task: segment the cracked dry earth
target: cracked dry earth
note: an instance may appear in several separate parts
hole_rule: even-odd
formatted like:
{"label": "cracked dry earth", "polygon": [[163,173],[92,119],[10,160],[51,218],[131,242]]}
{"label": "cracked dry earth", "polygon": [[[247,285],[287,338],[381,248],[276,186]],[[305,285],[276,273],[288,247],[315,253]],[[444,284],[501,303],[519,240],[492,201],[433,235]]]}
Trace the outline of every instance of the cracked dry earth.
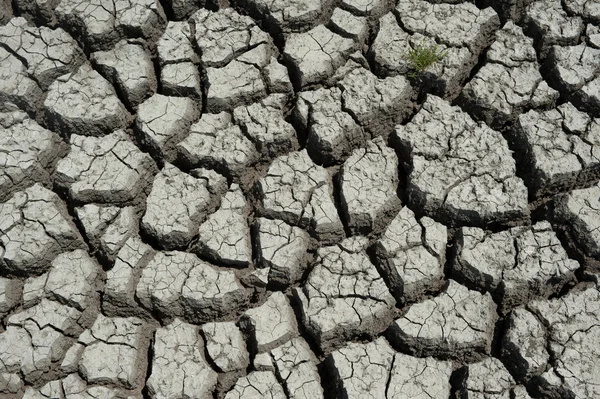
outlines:
{"label": "cracked dry earth", "polygon": [[[173,399],[600,399],[600,2],[596,0],[236,0],[63,0],[0,0],[0,399],[158,398]],[[447,55],[423,74],[413,75],[405,53],[421,44],[436,45]]]}

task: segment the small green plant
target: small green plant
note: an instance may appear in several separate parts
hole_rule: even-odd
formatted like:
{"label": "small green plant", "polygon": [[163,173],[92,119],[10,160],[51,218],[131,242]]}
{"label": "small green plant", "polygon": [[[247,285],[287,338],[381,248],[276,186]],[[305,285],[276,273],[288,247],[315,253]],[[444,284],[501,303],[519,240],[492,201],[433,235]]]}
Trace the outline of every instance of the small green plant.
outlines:
{"label": "small green plant", "polygon": [[409,75],[414,78],[418,74],[423,72],[435,63],[441,60],[447,55],[447,51],[440,51],[437,44],[433,46],[427,46],[423,41],[420,44],[416,46],[407,53],[406,59],[410,67],[414,71]]}

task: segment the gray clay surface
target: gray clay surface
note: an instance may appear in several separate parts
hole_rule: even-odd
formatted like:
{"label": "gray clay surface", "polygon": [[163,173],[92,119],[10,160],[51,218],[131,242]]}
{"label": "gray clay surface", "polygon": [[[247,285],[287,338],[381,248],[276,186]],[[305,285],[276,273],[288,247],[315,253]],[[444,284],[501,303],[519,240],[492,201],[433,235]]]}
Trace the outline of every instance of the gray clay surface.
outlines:
{"label": "gray clay surface", "polygon": [[[600,395],[600,2],[589,0],[0,0],[0,399],[597,399]],[[410,60],[409,52],[434,49],[443,56],[420,72]]]}

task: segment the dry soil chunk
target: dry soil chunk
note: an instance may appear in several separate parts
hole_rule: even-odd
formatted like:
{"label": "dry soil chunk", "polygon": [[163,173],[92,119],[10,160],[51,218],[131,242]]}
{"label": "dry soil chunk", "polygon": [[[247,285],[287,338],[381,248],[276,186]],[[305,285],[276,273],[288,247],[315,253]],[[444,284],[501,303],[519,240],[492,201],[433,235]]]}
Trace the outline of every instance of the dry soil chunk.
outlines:
{"label": "dry soil chunk", "polygon": [[[22,296],[23,284],[20,280],[0,277],[0,318],[2,318],[12,310],[20,301]],[[1,388],[0,392],[2,392]]]}
{"label": "dry soil chunk", "polygon": [[304,150],[279,157],[273,161],[265,176],[257,184],[257,190],[260,197],[259,208],[265,216],[276,219],[280,219],[290,224],[308,228],[319,239],[325,243],[339,241],[344,235],[343,226],[340,220],[333,200],[331,179],[326,169],[313,163],[305,149]]}
{"label": "dry soil chunk", "polygon": [[566,0],[564,4],[568,12],[578,15],[582,17],[586,20],[589,20],[594,23],[599,24],[600,22],[600,5],[596,2],[592,0]]}
{"label": "dry soil chunk", "polygon": [[102,274],[101,269],[97,262],[88,255],[86,251],[80,249],[58,255],[51,264],[50,272],[36,279],[41,279],[43,283],[39,288],[38,295],[36,295],[36,290],[29,289],[30,281],[35,287],[38,283],[31,278],[26,280],[24,290],[26,293],[25,301],[30,301],[34,295],[39,298],[46,297],[68,305],[82,311],[98,304],[99,300],[98,292],[101,291],[101,284]]}
{"label": "dry soil chunk", "polygon": [[150,186],[157,169],[153,160],[148,154],[141,152],[121,129],[101,138],[72,135],[70,139],[71,149],[70,153],[58,163],[55,176],[55,181],[58,186],[67,190],[71,199],[80,203],[114,203],[118,204],[138,202],[150,191]]}
{"label": "dry soil chunk", "polygon": [[140,37],[155,40],[162,30],[166,19],[160,3],[155,0],[118,0],[114,1],[102,0],[61,0],[54,11],[58,20],[63,26],[68,26],[70,30],[80,36],[81,40],[92,50],[105,50],[111,48],[117,41],[126,36],[133,37]]}
{"label": "dry soil chunk", "polygon": [[103,51],[92,53],[90,57],[91,61],[110,82],[117,87],[122,95],[127,106],[134,109],[147,98],[154,94],[157,89],[157,83],[153,64],[149,55],[144,49],[142,45],[128,42],[123,40],[117,43],[113,49],[107,51]]}
{"label": "dry soil chunk", "polygon": [[525,23],[534,35],[541,45],[542,54],[545,54],[551,45],[573,45],[578,44],[578,41],[584,30],[585,26],[582,20],[579,16],[570,16],[563,7],[561,1],[553,0],[543,0],[539,1],[535,1],[526,8]]}
{"label": "dry soil chunk", "polygon": [[252,142],[247,138],[239,127],[233,124],[231,115],[225,112],[217,114],[203,114],[200,120],[190,127],[190,133],[184,140],[177,145],[178,158],[191,167],[203,167],[215,169],[221,171],[225,174],[238,178],[246,173],[249,167],[255,163],[259,157],[258,153]]}
{"label": "dry soil chunk", "polygon": [[37,184],[27,189],[16,193],[13,197],[0,205],[0,241],[2,249],[0,253],[0,265],[6,272],[24,275],[38,275],[48,270],[52,261],[58,254],[76,249],[86,247],[67,210],[66,206],[56,194]]}
{"label": "dry soil chunk", "polygon": [[453,266],[454,276],[468,286],[481,291],[490,291],[500,304],[503,311],[528,302],[537,297],[547,297],[560,291],[564,285],[575,280],[574,272],[579,268],[579,263],[569,258],[548,222],[539,222],[531,227],[517,227],[497,233],[489,234],[478,228],[464,227],[460,230],[457,241],[458,250],[456,260]]}
{"label": "dry soil chunk", "polygon": [[515,120],[518,115],[531,108],[551,106],[558,97],[558,92],[550,88],[544,81],[540,73],[535,50],[533,46],[533,40],[524,35],[522,29],[509,21],[502,29],[496,33],[496,40],[490,48],[487,54],[487,62],[465,87],[459,100],[465,103],[474,114],[490,126],[500,128]]}
{"label": "dry soil chunk", "polygon": [[170,21],[167,26],[163,34],[157,43],[157,50],[159,63],[163,65],[175,63],[186,62],[199,63],[199,57],[194,50],[192,42],[193,38],[192,31],[190,25],[187,21],[180,22],[176,21]]}
{"label": "dry soil chunk", "polygon": [[189,126],[198,119],[200,114],[195,101],[189,98],[177,97],[170,97],[159,94],[155,94],[139,106],[136,121],[136,132],[142,144],[157,156],[167,161],[172,161],[175,157],[175,147],[188,133]]}
{"label": "dry soil chunk", "polygon": [[198,327],[182,322],[178,318],[172,323],[157,330],[154,338],[152,372],[146,382],[151,398],[186,397],[204,399],[213,398],[212,392],[217,382],[217,373],[213,371],[204,356],[204,343],[198,332]]}
{"label": "dry soil chunk", "polygon": [[1,4],[0,19],[0,25],[3,25],[9,22],[9,21],[13,16],[12,2],[9,0],[2,0]]}
{"label": "dry soil chunk", "polygon": [[268,24],[272,24],[272,29],[278,32],[284,32],[284,33],[305,31],[319,24],[325,23],[330,15],[336,3],[330,0],[295,0],[291,1],[279,0],[272,1],[262,0],[246,0],[243,4],[255,13],[257,17],[264,19]]}
{"label": "dry soil chunk", "polygon": [[258,260],[261,266],[270,268],[268,279],[270,283],[284,286],[288,286],[297,282],[301,279],[306,269],[309,256],[307,252],[310,242],[310,238],[307,232],[295,226],[291,226],[283,221],[264,218],[258,218],[257,225],[256,245],[258,252]]}
{"label": "dry soil chunk", "polygon": [[79,365],[79,373],[90,384],[98,383],[103,384],[109,384],[129,389],[141,388],[146,374],[147,358],[147,350],[149,342],[151,327],[139,319],[135,318],[108,318],[100,313],[90,330],[85,331],[79,338],[79,342],[85,346]]}
{"label": "dry soil chunk", "polygon": [[396,353],[393,362],[393,366],[389,380],[389,387],[386,394],[386,398],[409,399],[445,399],[449,397],[450,393],[450,378],[452,371],[452,363],[448,361],[440,361],[430,357],[424,358],[418,358],[400,353]]}
{"label": "dry soil chunk", "polygon": [[282,387],[278,381],[274,373],[270,371],[254,371],[244,377],[240,378],[232,389],[226,394],[225,399],[286,399],[287,397]]}
{"label": "dry soil chunk", "polygon": [[[89,385],[75,372],[60,380],[61,388],[60,392],[64,392],[65,397],[72,398],[83,398],[88,399],[103,398],[118,399],[122,398],[133,399],[139,399],[142,397],[139,390],[130,391],[110,386],[96,385]],[[44,398],[49,397],[61,397],[60,396],[44,396]]]}
{"label": "dry soil chunk", "polygon": [[4,394],[9,399],[13,395],[18,397],[18,394],[22,392],[24,387],[24,383],[23,382],[17,373],[0,373],[0,394]]}
{"label": "dry soil chunk", "polygon": [[232,322],[210,322],[202,326],[203,335],[206,341],[206,350],[213,363],[218,367],[220,371],[226,373],[238,371],[245,371],[249,364],[249,354],[246,347],[246,343],[243,335],[239,328]]}
{"label": "dry soil chunk", "polygon": [[35,81],[31,78],[27,72],[27,68],[23,62],[4,48],[0,46],[0,103],[11,102],[30,112],[34,112],[41,107],[43,94],[41,89]]}
{"label": "dry soil chunk", "polygon": [[553,46],[549,53],[544,66],[547,72],[547,76],[549,83],[578,107],[593,114],[595,116],[600,117],[600,50],[587,45],[583,42],[575,46]]}
{"label": "dry soil chunk", "polygon": [[207,108],[209,112],[216,113],[223,111],[229,111],[240,105],[248,105],[266,96],[267,92],[260,71],[256,66],[235,60],[221,68],[216,68],[210,67],[206,68],[206,73],[208,86],[207,97]]}
{"label": "dry soil chunk", "polygon": [[317,368],[317,359],[304,339],[297,337],[272,350],[270,354],[278,375],[282,380],[286,390],[289,394],[289,399],[324,399],[322,384]]}
{"label": "dry soil chunk", "polygon": [[287,61],[294,66],[295,83],[300,87],[304,87],[313,84],[319,83],[331,77],[339,67],[343,65],[350,54],[354,52],[355,48],[355,42],[351,39],[345,38],[331,31],[322,25],[320,25],[307,32],[303,33],[294,33],[289,36],[286,42],[283,54]]}
{"label": "dry soil chunk", "polygon": [[[459,386],[458,391],[461,398],[470,399],[477,399],[481,398],[490,399],[506,399],[518,397],[520,399],[530,398],[525,391],[523,393],[523,387],[515,386],[515,381],[499,359],[489,357],[477,363],[471,364],[460,369],[457,377]],[[522,392],[520,396],[516,396],[518,392]]]}
{"label": "dry soil chunk", "polygon": [[79,324],[81,313],[75,309],[43,298],[40,303],[28,309],[9,317],[6,323],[6,330],[0,334],[0,352],[2,356],[0,363],[0,372],[7,373],[20,372],[26,381],[30,383],[39,383],[52,377],[52,367],[61,360],[73,342],[73,338],[83,330]]}
{"label": "dry soil chunk", "polygon": [[228,318],[237,313],[246,303],[246,293],[233,271],[219,269],[199,259],[194,255],[182,252],[158,252],[143,270],[136,291],[137,298],[146,309],[157,312],[162,318],[179,317],[184,317],[194,323],[198,323]]}
{"label": "dry soil chunk", "polygon": [[0,26],[0,42],[7,50],[21,58],[26,62],[28,74],[39,84],[42,90],[46,90],[57,77],[72,72],[85,61],[83,53],[72,37],[59,27],[55,30],[45,27],[30,27],[24,17],[14,18],[5,26]]}
{"label": "dry soil chunk", "polygon": [[353,68],[338,84],[342,91],[342,101],[345,110],[353,116],[363,128],[369,131],[374,136],[381,135],[387,137],[394,124],[403,120],[409,115],[413,108],[412,100],[414,96],[414,91],[408,80],[402,76],[397,76],[380,79],[371,72],[363,68]]}
{"label": "dry soil chunk", "polygon": [[121,248],[130,237],[137,235],[139,226],[139,217],[134,207],[125,207],[121,208],[109,206],[99,206],[95,204],[88,204],[80,208],[75,209],[78,218],[84,229],[88,241],[99,254],[105,260],[112,264],[117,254]]}
{"label": "dry soil chunk", "polygon": [[201,9],[190,18],[195,25],[195,41],[202,54],[202,63],[208,67],[222,68],[231,61],[246,52],[263,44],[273,46],[271,37],[260,28],[252,18],[238,13],[232,8],[225,8],[215,12],[205,9]]}
{"label": "dry soil chunk", "polygon": [[168,0],[167,2],[169,5],[172,12],[173,16],[176,20],[184,20],[188,17],[200,7],[204,6],[204,0]]}
{"label": "dry soil chunk", "polygon": [[251,344],[255,346],[254,350],[259,353],[268,351],[290,340],[298,335],[298,329],[295,314],[286,297],[282,292],[274,292],[269,297],[265,303],[258,307],[246,311],[242,317],[242,324],[249,333],[251,341]]}
{"label": "dry soil chunk", "polygon": [[0,200],[7,200],[13,193],[37,182],[50,187],[50,174],[53,170],[59,157],[65,153],[67,147],[57,134],[43,128],[21,111],[15,109],[0,112],[0,151],[3,155],[0,159]]}
{"label": "dry soil chunk", "polygon": [[392,320],[394,313],[395,300],[388,290],[385,283],[365,251],[369,241],[364,237],[353,237],[343,241],[338,245],[321,248],[317,253],[317,260],[311,271],[305,284],[300,288],[295,289],[295,294],[301,304],[302,320],[307,330],[315,339],[323,351],[327,352],[340,346],[345,342],[358,337],[376,335],[385,329]]}
{"label": "dry soil chunk", "polygon": [[[597,397],[600,393],[599,375],[600,376],[599,364],[600,355],[597,344],[600,334],[600,328],[596,322],[600,313],[600,294],[596,286],[585,286],[560,298],[549,300],[532,301],[527,307],[546,328],[545,336],[548,341],[541,351],[542,358],[551,358],[550,364],[541,375],[533,380],[535,390],[543,393],[545,397],[554,399],[570,397],[577,398]],[[515,333],[526,336],[531,334],[529,325],[521,323]]]}
{"label": "dry soil chunk", "polygon": [[600,55],[600,50],[592,48],[584,43],[574,46],[553,46],[545,65],[550,69],[549,72],[553,82],[561,92],[570,93],[580,89],[586,84],[591,81],[600,74],[600,62],[598,59]]}
{"label": "dry soil chunk", "polygon": [[433,215],[442,220],[474,225],[503,224],[529,218],[527,190],[521,179],[515,176],[515,162],[506,142],[500,133],[491,129],[483,123],[476,123],[465,113],[441,99],[430,94],[421,109],[408,125],[398,125],[395,130],[393,140],[400,149],[410,159],[408,183],[409,203],[413,209],[422,209],[429,215]]}
{"label": "dry soil chunk", "polygon": [[[327,25],[329,29],[345,37],[349,37],[360,45],[363,45],[369,34],[369,25],[366,17],[357,16],[352,13],[341,8],[336,8],[333,12],[330,20]],[[377,1],[369,1],[370,4],[377,4]],[[352,0],[348,2],[353,2]]]}
{"label": "dry soil chunk", "polygon": [[202,95],[201,86],[201,81],[197,65],[190,62],[182,62],[182,63],[163,65],[161,72],[161,78],[162,92],[167,95],[172,96],[190,97],[196,99],[196,103],[198,107],[201,107],[201,99]]}
{"label": "dry soil chunk", "polygon": [[235,121],[254,144],[259,152],[269,158],[296,150],[299,148],[296,132],[292,125],[285,120],[288,96],[284,94],[273,94],[251,105],[238,107],[233,112],[233,116]]}
{"label": "dry soil chunk", "polygon": [[443,284],[447,237],[447,228],[427,217],[417,220],[413,212],[405,206],[391,222],[375,246],[378,261],[390,288],[395,297],[399,301],[414,302],[427,293],[437,292]]}
{"label": "dry soil chunk", "polygon": [[570,103],[565,103],[555,109],[544,111],[532,111],[520,116],[514,130],[514,136],[523,152],[519,155],[524,159],[529,188],[533,190],[536,197],[540,197],[571,189],[588,186],[599,179],[600,171],[600,119],[592,118],[585,113],[578,110]]}
{"label": "dry soil chunk", "polygon": [[131,117],[115,93],[113,86],[87,64],[83,64],[75,73],[71,73],[58,77],[56,81],[50,85],[44,104],[46,119],[50,127],[54,130],[66,134],[80,134],[88,136],[102,136],[119,129],[125,128],[129,124]]}
{"label": "dry soil chunk", "polygon": [[198,232],[198,228],[220,199],[220,195],[214,195],[210,190],[210,182],[203,178],[196,178],[181,171],[171,164],[166,164],[161,172],[156,176],[150,193],[147,199],[146,211],[141,222],[141,228],[146,232],[157,239],[161,246],[167,249],[184,248]]}
{"label": "dry soil chunk", "polygon": [[366,148],[355,150],[350,158],[343,165],[341,171],[341,205],[345,215],[345,219],[351,232],[358,233],[381,232],[400,208],[401,204],[396,192],[398,183],[398,159],[394,150],[388,147],[382,137],[368,142]]}
{"label": "dry soil chunk", "polygon": [[450,279],[448,285],[439,296],[413,305],[409,308],[407,313],[392,324],[389,331],[390,337],[396,345],[404,351],[420,357],[425,356],[448,357],[462,359],[475,359],[490,353],[495,324],[497,317],[495,304],[489,294],[482,295],[478,292],[470,290]]}
{"label": "dry soil chunk", "polygon": [[577,243],[586,255],[596,259],[600,259],[600,186],[597,185],[589,188],[573,190],[569,193],[560,195],[556,200],[554,215],[556,221],[566,226]]}
{"label": "dry soil chunk", "polygon": [[298,94],[294,115],[296,119],[308,133],[306,148],[311,157],[317,162],[328,165],[342,161],[351,154],[352,150],[365,144],[366,135],[350,114],[343,110],[342,99],[342,91],[336,87],[331,88],[321,88],[314,91],[303,91]]}
{"label": "dry soil chunk", "polygon": [[118,253],[113,268],[106,273],[106,280],[103,297],[103,307],[104,311],[116,316],[127,316],[131,313],[139,312],[138,310],[139,306],[135,300],[134,295],[136,287],[143,270],[155,253],[150,246],[142,242],[140,238],[135,236],[128,239]]}
{"label": "dry soil chunk", "polygon": [[549,361],[549,355],[546,349],[546,331],[544,326],[536,316],[524,308],[518,308],[512,311],[508,319],[506,332],[502,340],[502,357],[510,371],[519,379],[528,379],[544,372]]}
{"label": "dry soil chunk", "polygon": [[331,353],[327,360],[329,365],[332,369],[335,380],[348,399],[373,399],[386,398],[386,385],[389,379],[392,368],[395,353],[383,336],[369,343],[351,343]]}
{"label": "dry soil chunk", "polygon": [[[342,0],[340,8],[347,10],[353,14],[363,16],[367,16],[373,18],[377,18],[394,6],[393,2],[386,0]],[[335,15],[335,9],[334,12]]]}
{"label": "dry soil chunk", "polygon": [[222,198],[219,210],[212,214],[199,228],[198,247],[197,251],[217,262],[238,267],[247,267],[252,261],[252,253],[250,235],[250,230],[247,220],[249,208],[243,193],[238,185],[234,184],[226,195]]}

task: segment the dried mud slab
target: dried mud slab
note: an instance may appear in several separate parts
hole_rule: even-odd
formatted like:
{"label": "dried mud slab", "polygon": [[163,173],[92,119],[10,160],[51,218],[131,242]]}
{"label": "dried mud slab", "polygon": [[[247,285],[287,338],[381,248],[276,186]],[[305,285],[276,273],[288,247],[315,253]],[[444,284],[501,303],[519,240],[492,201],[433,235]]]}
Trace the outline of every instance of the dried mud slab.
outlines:
{"label": "dried mud slab", "polygon": [[599,331],[597,320],[600,302],[598,288],[590,285],[579,287],[561,298],[534,301],[512,316],[503,343],[503,354],[513,366],[516,374],[521,378],[530,376],[529,387],[537,395],[554,399],[569,397],[593,397],[598,395],[598,364],[595,360],[598,356],[597,342]]}
{"label": "dried mud slab", "polygon": [[327,364],[331,370],[337,389],[349,399],[370,398],[397,398],[401,399],[416,398],[446,399],[450,393],[450,376],[452,372],[452,363],[447,361],[439,361],[430,357],[424,358],[417,358],[394,351],[383,337],[369,343],[351,343],[331,353],[327,359]]}
{"label": "dried mud slab", "polygon": [[28,112],[33,113],[39,109],[43,100],[43,94],[41,89],[35,80],[31,78],[24,63],[16,56],[2,47],[0,47],[0,103],[12,103]]}
{"label": "dried mud slab", "polygon": [[222,197],[220,208],[207,219],[199,228],[199,234],[197,248],[198,253],[207,257],[215,262],[236,267],[248,267],[252,262],[252,253],[250,235],[250,229],[247,222],[249,211],[249,207],[239,185],[232,185],[229,191]]}
{"label": "dried mud slab", "polygon": [[144,268],[136,288],[136,297],[145,309],[157,313],[164,319],[175,318],[184,318],[194,323],[225,319],[236,314],[247,303],[247,293],[232,270],[219,268],[199,259],[193,254],[176,251],[158,252]]}
{"label": "dried mud slab", "polygon": [[294,111],[294,118],[308,133],[306,149],[313,159],[320,164],[328,165],[340,163],[350,156],[354,149],[364,147],[369,137],[388,137],[395,124],[404,121],[414,109],[415,90],[404,76],[380,78],[351,58],[338,70],[333,78],[334,87],[322,88],[311,91],[303,91],[299,94]]}
{"label": "dried mud slab", "polygon": [[76,208],[75,212],[83,229],[88,242],[96,253],[107,263],[112,265],[116,258],[118,253],[128,239],[137,235],[139,228],[139,214],[135,207],[129,206],[120,208],[115,206],[105,206],[94,204],[87,204],[82,207]]}
{"label": "dried mud slab", "polygon": [[[583,189],[578,189],[558,196],[555,201],[555,208],[553,214],[555,220],[565,228],[575,242],[579,250],[586,256],[596,260],[600,259],[600,236],[598,232],[600,225],[600,187],[597,185],[592,187]],[[591,271],[598,270],[598,267],[595,262],[590,263],[586,262],[584,268]]]}
{"label": "dried mud slab", "polygon": [[106,80],[88,64],[83,64],[76,72],[58,77],[50,86],[44,103],[44,107],[46,119],[51,129],[67,136],[75,134],[81,134],[89,136],[102,136],[126,127],[131,120],[131,116],[118,98],[112,85]]}
{"label": "dried mud slab", "polygon": [[146,201],[146,211],[141,221],[141,229],[156,240],[165,249],[185,248],[198,233],[198,229],[203,221],[211,214],[218,204],[225,188],[224,178],[213,172],[206,176],[194,176],[187,174],[170,164],[166,164],[162,170],[156,176],[149,195]]}
{"label": "dried mud slab", "polygon": [[375,245],[375,249],[378,265],[383,271],[383,276],[396,300],[400,302],[414,302],[421,299],[425,295],[439,291],[444,283],[444,268],[446,256],[447,228],[426,216],[418,220],[413,212],[405,206],[397,214],[383,233]]}
{"label": "dried mud slab", "polygon": [[544,64],[549,84],[559,91],[562,95],[580,109],[587,112],[596,117],[600,117],[600,50],[581,42],[581,44],[572,46],[553,46]]}
{"label": "dried mud slab", "polygon": [[519,116],[512,133],[513,139],[517,145],[518,156],[523,164],[524,173],[528,187],[534,197],[541,198],[560,192],[586,187],[594,184],[600,176],[600,159],[596,138],[600,133],[600,120],[578,110],[570,103],[565,103],[552,110],[542,111],[532,110],[525,114]]}
{"label": "dried mud slab", "polygon": [[110,318],[99,314],[91,328],[83,332],[77,341],[84,346],[79,363],[79,375],[90,384],[108,384],[126,389],[134,389],[143,387],[148,358],[148,348],[150,339],[151,327],[138,318]]}
{"label": "dried mud slab", "polygon": [[523,181],[515,175],[516,167],[507,143],[499,132],[493,130],[483,123],[476,123],[470,116],[437,97],[429,95],[421,109],[407,125],[397,125],[391,139],[399,150],[409,172],[407,185],[409,204],[412,209],[423,210],[426,214],[451,223],[484,226],[491,224],[510,224],[528,220],[529,212],[527,199],[528,193]]}
{"label": "dried mud slab", "polygon": [[344,236],[344,230],[333,199],[331,178],[325,169],[313,163],[307,152],[304,150],[279,157],[274,160],[268,170],[266,176],[259,180],[255,189],[259,198],[258,206],[261,214],[270,218],[283,220],[287,223],[308,229],[318,239],[324,243],[329,243],[341,240]]}
{"label": "dried mud slab", "polygon": [[54,366],[57,362],[61,362],[69,349],[83,329],[80,324],[82,320],[81,313],[77,309],[43,298],[39,303],[7,318],[6,329],[0,336],[0,349],[3,355],[0,364],[0,373],[19,373],[23,379],[31,385],[40,385],[56,377],[57,371]]}
{"label": "dried mud slab", "polygon": [[493,128],[500,129],[514,121],[518,115],[532,108],[547,108],[553,106],[559,95],[556,91],[549,87],[540,74],[535,50],[533,46],[533,40],[524,35],[522,29],[509,21],[503,28],[496,33],[496,40],[491,46],[487,53],[487,62],[465,86],[458,100],[463,107]]}
{"label": "dried mud slab", "polygon": [[114,85],[117,91],[124,100],[126,105],[132,109],[137,109],[138,105],[156,92],[157,88],[157,82],[151,57],[141,44],[122,40],[117,43],[113,49],[105,51],[101,51],[95,52],[90,55],[90,60],[103,76]]}
{"label": "dried mud slab", "polygon": [[20,58],[25,63],[29,77],[37,82],[42,90],[46,90],[56,78],[74,71],[86,60],[82,51],[70,35],[60,28],[53,30],[46,27],[33,27],[22,17],[12,19],[4,26],[0,26],[0,43],[6,50]]}
{"label": "dried mud slab", "polygon": [[36,184],[26,190],[17,192],[7,201],[0,205],[0,265],[5,273],[11,273],[19,275],[38,275],[47,271],[55,257],[59,254],[77,249],[84,249],[85,245],[67,210],[66,205],[56,194],[38,184]]}
{"label": "dried mud slab", "polygon": [[302,320],[306,329],[325,353],[341,346],[347,341],[364,336],[373,336],[383,331],[393,319],[395,300],[386,287],[385,283],[365,251],[368,241],[363,237],[352,237],[334,246],[324,247],[318,250],[316,260],[304,285],[294,290],[295,295],[301,306]]}
{"label": "dried mud slab", "polygon": [[525,388],[521,385],[517,385],[509,372],[504,366],[501,361],[495,358],[487,358],[479,362],[465,366],[457,371],[456,377],[459,386],[458,390],[460,397],[469,399],[474,398],[499,399],[509,398],[520,399],[531,399]]}
{"label": "dried mud slab", "polygon": [[54,177],[57,185],[68,192],[69,198],[76,203],[111,203],[115,204],[138,203],[150,190],[151,183],[157,170],[155,163],[149,155],[139,150],[123,131],[119,130],[101,138],[76,135],[72,135],[70,139],[71,150],[68,155],[60,160],[57,165]]}
{"label": "dried mud slab", "polygon": [[396,194],[398,182],[398,159],[393,149],[387,146],[381,137],[367,143],[366,148],[355,150],[342,167],[340,175],[340,193],[341,205],[345,219],[351,232],[355,233],[359,232],[368,233],[372,231],[378,233],[384,229],[401,205],[400,200]]}
{"label": "dried mud slab", "polygon": [[9,108],[0,112],[0,153],[5,154],[0,161],[0,200],[5,201],[14,193],[34,184],[39,183],[47,187],[51,187],[51,174],[55,169],[58,159],[66,153],[67,147],[57,134],[42,127],[35,121],[29,118],[26,113],[9,106]]}
{"label": "dried mud slab", "polygon": [[551,46],[556,45],[576,45],[584,31],[585,25],[580,17],[567,12],[560,1],[552,0],[533,1],[527,8],[524,21],[529,32],[539,45],[542,58],[546,55]]}
{"label": "dried mud slab", "polygon": [[580,267],[579,262],[569,258],[548,222],[539,222],[530,227],[517,227],[497,233],[489,234],[478,228],[463,227],[459,232],[457,238],[457,254],[453,267],[453,277],[473,289],[491,292],[498,302],[502,311],[506,312],[519,305],[523,305],[538,297],[548,297],[561,291],[565,285],[575,282],[575,273]]}
{"label": "dried mud slab", "polygon": [[268,275],[268,283],[283,286],[288,286],[301,280],[308,266],[309,256],[307,252],[311,244],[309,234],[302,229],[288,224],[283,221],[264,218],[259,218],[256,222],[255,244],[260,266],[269,268]]}
{"label": "dried mud slab", "polygon": [[483,294],[468,289],[453,280],[449,280],[445,290],[436,297],[414,304],[408,308],[408,312],[391,324],[389,332],[389,337],[393,343],[404,351],[419,357],[428,356],[466,360],[476,360],[490,354],[493,335],[497,318],[496,306],[489,293]]}
{"label": "dried mud slab", "polygon": [[198,327],[188,324],[177,319],[165,327],[157,329],[154,335],[152,372],[149,377],[147,383],[149,393],[151,398],[172,397],[192,397],[202,399],[212,397],[212,391],[216,385],[217,379],[217,373],[213,371],[204,356],[204,342],[200,336]]}
{"label": "dried mud slab", "polygon": [[108,2],[104,0],[56,0],[48,3],[54,3],[53,16],[60,25],[68,27],[73,35],[79,37],[83,44],[94,51],[110,49],[117,42],[121,39],[131,36],[154,40],[159,35],[163,28],[166,20],[163,10],[159,2],[155,0],[119,0]]}
{"label": "dried mud slab", "polygon": [[227,176],[231,176],[238,179],[246,175],[248,171],[259,158],[258,152],[250,139],[246,137],[238,125],[234,124],[230,113],[222,112],[218,114],[203,114],[199,121],[191,126],[188,136],[177,145],[178,160],[193,168],[201,167],[214,169]]}

